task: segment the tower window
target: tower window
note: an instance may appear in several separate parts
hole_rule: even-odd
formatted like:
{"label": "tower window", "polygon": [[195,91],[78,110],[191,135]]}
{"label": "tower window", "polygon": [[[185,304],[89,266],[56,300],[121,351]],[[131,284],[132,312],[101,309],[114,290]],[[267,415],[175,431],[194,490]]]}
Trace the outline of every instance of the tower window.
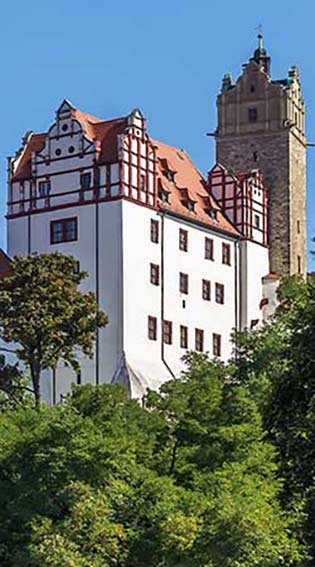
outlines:
{"label": "tower window", "polygon": [[254,123],[257,122],[257,109],[255,108],[249,108],[248,111],[248,119],[250,123]]}
{"label": "tower window", "polygon": [[255,90],[255,86],[256,85],[252,84],[250,86],[250,92],[253,93],[254,93],[256,89]]}
{"label": "tower window", "polygon": [[298,254],[297,259],[298,273],[300,274],[302,270],[301,267],[301,256],[299,255]]}
{"label": "tower window", "polygon": [[255,150],[253,153],[253,161],[255,161],[256,162],[258,158],[258,154]]}
{"label": "tower window", "polygon": [[300,220],[297,220],[297,233],[300,234]]}

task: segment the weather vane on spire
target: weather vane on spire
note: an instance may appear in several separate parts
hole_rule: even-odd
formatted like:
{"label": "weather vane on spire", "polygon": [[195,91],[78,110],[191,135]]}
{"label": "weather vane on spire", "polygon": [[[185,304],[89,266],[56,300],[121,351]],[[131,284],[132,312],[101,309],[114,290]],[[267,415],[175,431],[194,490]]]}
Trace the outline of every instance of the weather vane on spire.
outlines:
{"label": "weather vane on spire", "polygon": [[262,24],[259,24],[255,29],[257,32],[258,30],[258,48],[261,49],[262,49],[263,45],[263,37],[262,32],[263,28]]}

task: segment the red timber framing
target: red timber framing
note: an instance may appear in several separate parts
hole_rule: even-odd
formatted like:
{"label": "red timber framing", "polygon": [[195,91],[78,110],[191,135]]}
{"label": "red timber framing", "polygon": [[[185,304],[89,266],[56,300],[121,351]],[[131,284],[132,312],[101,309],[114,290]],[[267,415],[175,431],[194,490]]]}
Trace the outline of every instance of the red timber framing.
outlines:
{"label": "red timber framing", "polygon": [[[262,175],[257,169],[244,174],[233,174],[229,172],[220,164],[216,164],[208,175],[208,192],[215,198],[222,210],[229,219],[246,238],[260,243],[264,245],[268,245],[267,203],[267,191],[263,183]],[[258,227],[256,221],[258,217]]]}

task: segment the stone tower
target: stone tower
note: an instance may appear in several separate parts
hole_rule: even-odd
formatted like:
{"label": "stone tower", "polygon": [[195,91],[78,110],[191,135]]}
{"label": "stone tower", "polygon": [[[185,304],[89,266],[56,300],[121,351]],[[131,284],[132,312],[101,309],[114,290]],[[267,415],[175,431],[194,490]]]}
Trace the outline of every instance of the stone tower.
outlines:
{"label": "stone tower", "polygon": [[226,74],[223,79],[221,92],[217,98],[218,116],[218,126],[216,132],[216,158],[219,163],[236,172],[244,172],[254,169],[261,169],[265,184],[268,190],[269,208],[269,234],[271,271],[283,275],[306,272],[306,144],[304,120],[305,111],[297,66],[290,67],[288,78],[281,80],[272,80],[270,73],[270,59],[259,35],[258,46],[249,62],[243,66],[243,72],[234,84],[230,75]]}

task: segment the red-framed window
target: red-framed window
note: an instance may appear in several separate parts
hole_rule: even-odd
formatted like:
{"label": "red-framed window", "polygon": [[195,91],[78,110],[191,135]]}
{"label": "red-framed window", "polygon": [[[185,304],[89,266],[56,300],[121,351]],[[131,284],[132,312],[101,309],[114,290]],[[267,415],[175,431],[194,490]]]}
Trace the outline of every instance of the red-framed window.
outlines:
{"label": "red-framed window", "polygon": [[188,251],[188,231],[183,229],[179,229],[179,249],[186,252]]}
{"label": "red-framed window", "polygon": [[195,331],[195,350],[199,352],[203,352],[204,348],[204,331],[196,328]]}
{"label": "red-framed window", "polygon": [[182,273],[180,271],[179,278],[179,289],[180,293],[187,294],[188,294],[189,284],[188,274]]}
{"label": "red-framed window", "polygon": [[188,327],[186,326],[180,325],[180,347],[186,349],[188,348]]}
{"label": "red-framed window", "polygon": [[91,172],[85,172],[80,174],[80,186],[82,190],[88,190],[91,188],[92,176]]}
{"label": "red-framed window", "polygon": [[231,248],[230,244],[226,243],[222,243],[222,263],[227,265],[231,265]]}
{"label": "red-framed window", "polygon": [[163,321],[163,342],[166,344],[172,344],[172,322],[170,321]]}
{"label": "red-framed window", "polygon": [[50,226],[50,240],[51,244],[55,244],[65,242],[69,242],[76,241],[78,237],[78,228],[77,217],[74,217],[51,221]]}
{"label": "red-framed window", "polygon": [[151,263],[150,266],[150,282],[154,285],[158,286],[159,284],[160,278],[160,274],[159,265],[158,265]]}
{"label": "red-framed window", "polygon": [[221,356],[221,335],[219,334],[213,333],[213,341],[212,339],[213,345],[213,355],[219,357]]}
{"label": "red-framed window", "polygon": [[152,316],[148,316],[148,338],[151,340],[157,340],[157,318]]}
{"label": "red-framed window", "polygon": [[151,219],[150,228],[150,238],[151,242],[156,243],[160,242],[159,241],[159,222],[156,220]]}
{"label": "red-framed window", "polygon": [[215,299],[216,303],[220,304],[224,304],[224,285],[219,283],[216,283],[215,286]]}
{"label": "red-framed window", "polygon": [[212,260],[214,260],[214,244],[213,239],[209,238],[210,237],[205,237],[205,259]]}
{"label": "red-framed window", "polygon": [[203,279],[202,282],[202,298],[207,301],[210,301],[211,297],[211,285],[210,281]]}

